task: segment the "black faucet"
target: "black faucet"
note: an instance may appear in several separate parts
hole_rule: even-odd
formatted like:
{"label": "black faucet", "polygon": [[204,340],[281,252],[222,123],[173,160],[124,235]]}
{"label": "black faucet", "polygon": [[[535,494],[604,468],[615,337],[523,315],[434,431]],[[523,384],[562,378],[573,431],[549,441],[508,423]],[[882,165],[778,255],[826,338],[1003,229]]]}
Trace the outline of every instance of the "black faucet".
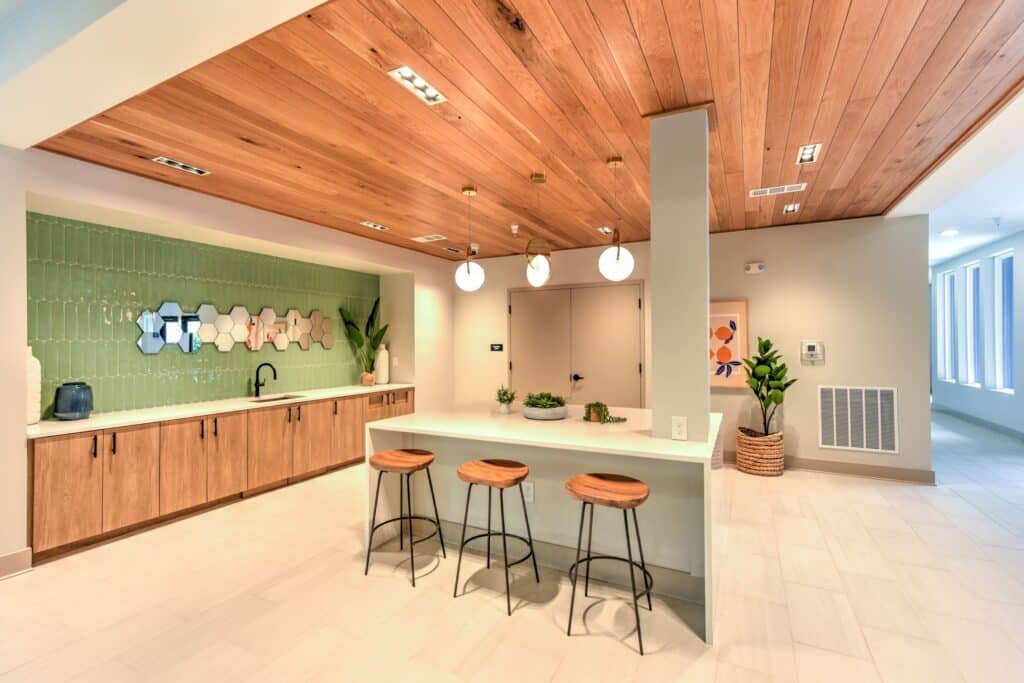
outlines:
{"label": "black faucet", "polygon": [[261,388],[266,385],[266,380],[260,381],[260,371],[265,367],[269,367],[273,374],[273,379],[277,381],[277,374],[276,369],[270,362],[264,362],[259,365],[256,370],[255,389],[255,397],[259,398],[261,394]]}

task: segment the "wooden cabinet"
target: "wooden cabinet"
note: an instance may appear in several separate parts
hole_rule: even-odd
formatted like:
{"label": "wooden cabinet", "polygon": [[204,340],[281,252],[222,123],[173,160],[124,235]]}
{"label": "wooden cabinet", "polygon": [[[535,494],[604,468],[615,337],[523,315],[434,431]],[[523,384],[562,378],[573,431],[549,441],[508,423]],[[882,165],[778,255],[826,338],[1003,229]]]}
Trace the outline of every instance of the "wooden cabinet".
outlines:
{"label": "wooden cabinet", "polygon": [[102,533],[102,456],[104,449],[102,432],[89,433],[36,440],[33,445],[32,544],[34,552],[39,552]]}
{"label": "wooden cabinet", "polygon": [[295,407],[294,434],[292,466],[292,476],[298,476],[329,467],[332,463],[332,457],[334,442],[334,401],[321,401],[312,403],[300,404]]}
{"label": "wooden cabinet", "polygon": [[404,389],[391,392],[391,408],[390,415],[393,416],[410,414],[414,412],[414,393],[413,389]]}
{"label": "wooden cabinet", "polygon": [[368,395],[365,399],[365,421],[369,422],[399,415],[414,413],[414,389],[404,389]]}
{"label": "wooden cabinet", "polygon": [[207,472],[207,498],[211,501],[240,493],[247,488],[247,461],[248,425],[246,413],[235,413],[206,418]]}
{"label": "wooden cabinet", "polygon": [[160,424],[104,431],[103,455],[102,532],[111,531],[156,517],[159,513],[159,466]]}
{"label": "wooden cabinet", "polygon": [[291,406],[250,411],[248,419],[247,489],[250,490],[282,481],[292,476],[292,450],[296,408]]}
{"label": "wooden cabinet", "polygon": [[354,397],[345,399],[335,399],[333,403],[334,421],[332,457],[331,465],[361,462],[365,456],[364,436],[366,419],[365,414],[366,401],[364,397]]}
{"label": "wooden cabinet", "polygon": [[207,479],[208,473],[207,446],[207,424],[204,418],[160,424],[159,514],[165,515],[202,504],[207,501]]}

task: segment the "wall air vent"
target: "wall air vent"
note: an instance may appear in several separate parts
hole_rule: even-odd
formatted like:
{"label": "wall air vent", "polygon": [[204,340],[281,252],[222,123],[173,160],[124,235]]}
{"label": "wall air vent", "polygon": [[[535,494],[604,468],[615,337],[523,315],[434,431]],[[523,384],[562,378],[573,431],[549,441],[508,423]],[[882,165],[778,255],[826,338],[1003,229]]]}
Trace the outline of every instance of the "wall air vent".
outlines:
{"label": "wall air vent", "polygon": [[749,196],[753,198],[791,193],[804,191],[807,185],[806,182],[793,184],[759,188],[754,189],[749,191]]}
{"label": "wall air vent", "polygon": [[896,388],[819,386],[819,446],[823,448],[891,453],[898,453],[897,393]]}
{"label": "wall air vent", "polygon": [[199,176],[204,176],[211,173],[207,170],[163,156],[156,156],[152,161],[172,168]]}
{"label": "wall air vent", "polygon": [[444,235],[438,234],[431,234],[418,237],[410,238],[415,242],[423,243],[427,243],[446,240],[447,239]]}

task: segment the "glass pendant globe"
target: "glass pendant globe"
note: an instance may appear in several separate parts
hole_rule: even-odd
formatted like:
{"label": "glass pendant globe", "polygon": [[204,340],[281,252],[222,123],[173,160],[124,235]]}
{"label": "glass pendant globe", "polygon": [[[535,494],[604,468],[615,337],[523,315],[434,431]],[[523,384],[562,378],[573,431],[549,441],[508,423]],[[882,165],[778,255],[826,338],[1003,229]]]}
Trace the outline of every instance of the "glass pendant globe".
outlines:
{"label": "glass pendant globe", "polygon": [[611,281],[621,281],[627,278],[633,272],[634,266],[634,258],[627,248],[619,246],[611,246],[604,251],[599,258],[598,268],[601,274],[607,279]]}
{"label": "glass pendant globe", "polygon": [[528,262],[526,273],[527,279],[530,285],[534,287],[541,287],[549,280],[551,272],[550,261],[545,255],[534,255]]}
{"label": "glass pendant globe", "polygon": [[459,266],[455,273],[455,282],[460,289],[467,292],[472,292],[477,290],[484,284],[485,278],[485,273],[483,268],[478,263],[470,261],[466,261]]}

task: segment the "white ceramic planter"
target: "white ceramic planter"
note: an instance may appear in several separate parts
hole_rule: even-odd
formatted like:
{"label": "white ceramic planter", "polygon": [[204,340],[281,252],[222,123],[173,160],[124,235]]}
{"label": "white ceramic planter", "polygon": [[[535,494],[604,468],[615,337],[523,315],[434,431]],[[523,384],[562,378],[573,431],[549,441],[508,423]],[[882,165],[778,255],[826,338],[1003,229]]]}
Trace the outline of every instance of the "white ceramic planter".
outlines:
{"label": "white ceramic planter", "polygon": [[511,404],[505,403],[499,403],[497,410],[498,414],[506,414],[506,415],[511,413]]}
{"label": "white ceramic planter", "polygon": [[527,419],[540,420],[558,420],[567,418],[568,414],[568,406],[552,408],[536,408],[523,406],[523,414]]}

